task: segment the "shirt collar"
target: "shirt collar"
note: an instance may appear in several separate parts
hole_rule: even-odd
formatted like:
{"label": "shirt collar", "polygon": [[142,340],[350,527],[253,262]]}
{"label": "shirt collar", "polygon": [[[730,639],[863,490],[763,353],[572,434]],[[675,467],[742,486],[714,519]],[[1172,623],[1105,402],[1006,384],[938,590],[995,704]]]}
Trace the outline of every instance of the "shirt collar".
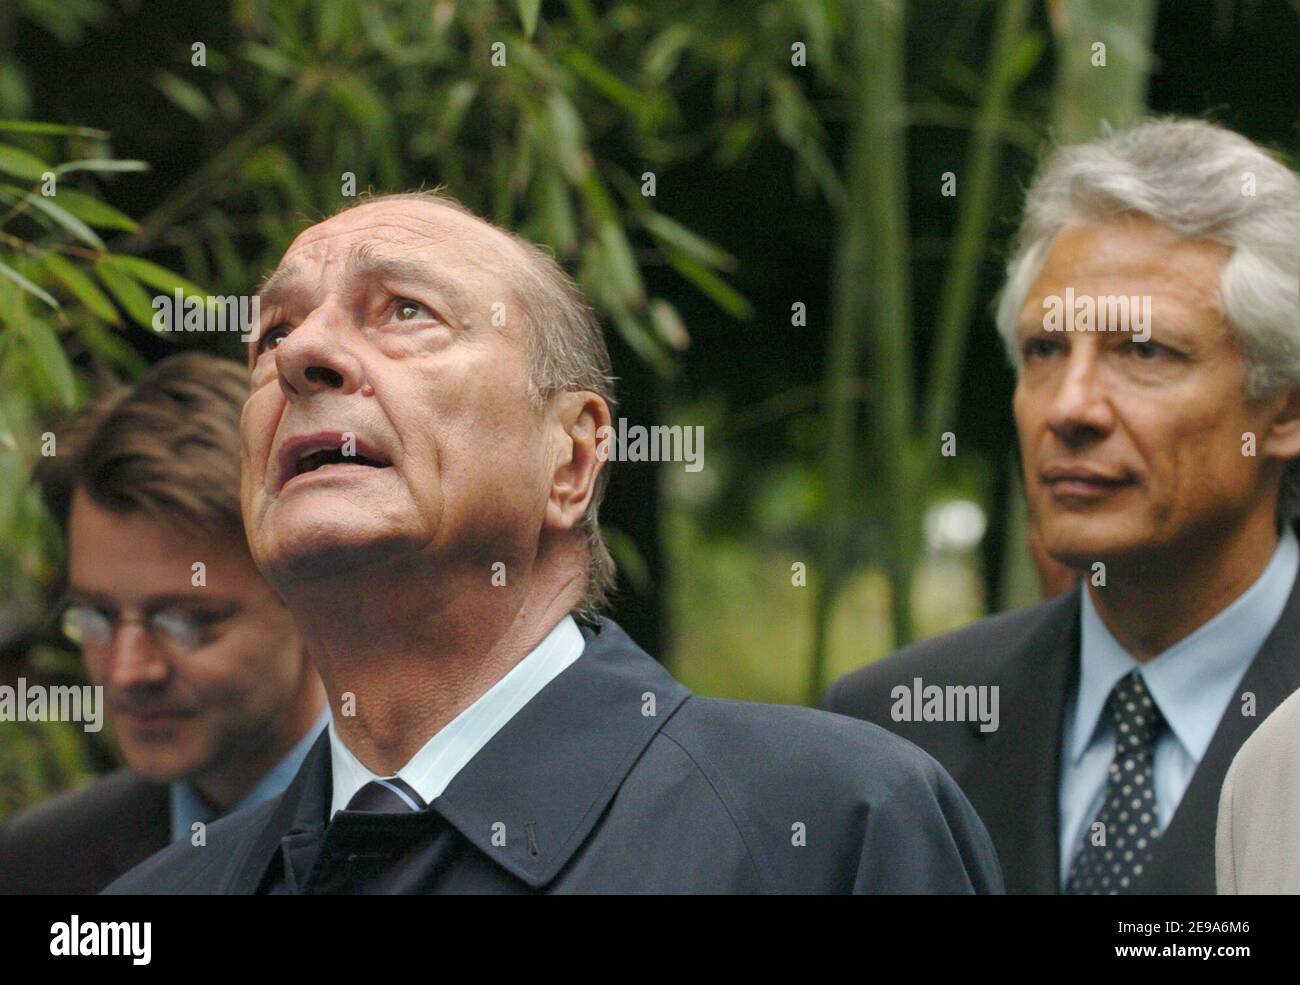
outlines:
{"label": "shirt collar", "polygon": [[[293,779],[315,741],[331,720],[327,705],[316,721],[280,761],[274,766],[229,810],[227,814],[264,801],[281,793]],[[188,782],[178,781],[169,785],[171,836],[173,841],[190,835],[194,822],[209,823],[223,813],[213,809]]]}
{"label": "shirt collar", "polygon": [[1076,710],[1067,754],[1076,765],[1089,746],[1114,685],[1134,669],[1140,669],[1147,688],[1182,747],[1199,764],[1236,687],[1285,609],[1300,567],[1300,547],[1293,529],[1287,524],[1269,563],[1253,584],[1219,614],[1143,665],[1128,653],[1103,623],[1085,586],[1081,586],[1081,666]]}
{"label": "shirt collar", "polygon": [[[586,642],[572,616],[566,615],[539,644],[500,680],[430,739],[396,774],[413,787],[427,803],[432,803],[460,771],[512,717],[582,654]],[[382,778],[363,765],[346,745],[331,722],[329,733],[333,782],[331,816],[343,808],[366,783]]]}

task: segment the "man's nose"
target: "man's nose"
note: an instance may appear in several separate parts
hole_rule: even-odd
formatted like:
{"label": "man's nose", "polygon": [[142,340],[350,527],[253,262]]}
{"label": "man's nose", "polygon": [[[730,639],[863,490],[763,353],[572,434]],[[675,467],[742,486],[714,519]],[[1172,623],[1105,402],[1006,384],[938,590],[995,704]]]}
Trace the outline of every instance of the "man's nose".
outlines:
{"label": "man's nose", "polygon": [[145,628],[135,623],[127,623],[116,627],[109,649],[105,680],[110,685],[120,689],[163,683],[170,674],[170,665]]}
{"label": "man's nose", "polygon": [[280,384],[286,398],[303,397],[327,391],[350,392],[360,387],[362,382],[359,363],[351,351],[344,322],[345,314],[333,305],[320,307],[290,332],[273,351]]}
{"label": "man's nose", "polygon": [[1085,343],[1072,346],[1056,389],[1052,395],[1047,420],[1048,427],[1063,441],[1071,445],[1105,436],[1113,429],[1115,417],[1108,390],[1094,346]]}

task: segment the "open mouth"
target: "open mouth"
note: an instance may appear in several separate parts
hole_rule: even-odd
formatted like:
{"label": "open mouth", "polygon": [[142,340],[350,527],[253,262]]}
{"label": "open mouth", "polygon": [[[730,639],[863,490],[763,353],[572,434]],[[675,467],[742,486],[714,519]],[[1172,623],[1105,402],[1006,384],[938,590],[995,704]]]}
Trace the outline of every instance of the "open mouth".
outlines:
{"label": "open mouth", "polygon": [[354,470],[358,468],[381,470],[392,467],[392,462],[372,444],[354,439],[350,432],[345,436],[338,432],[327,432],[309,436],[303,436],[288,440],[279,453],[278,479],[277,488],[281,488],[300,477],[316,473],[327,474],[338,469],[340,476],[350,474],[365,475]]}
{"label": "open mouth", "polygon": [[338,449],[323,449],[305,454],[295,464],[294,477],[338,465],[356,465],[374,468],[385,468],[389,464],[359,454],[348,456]]}

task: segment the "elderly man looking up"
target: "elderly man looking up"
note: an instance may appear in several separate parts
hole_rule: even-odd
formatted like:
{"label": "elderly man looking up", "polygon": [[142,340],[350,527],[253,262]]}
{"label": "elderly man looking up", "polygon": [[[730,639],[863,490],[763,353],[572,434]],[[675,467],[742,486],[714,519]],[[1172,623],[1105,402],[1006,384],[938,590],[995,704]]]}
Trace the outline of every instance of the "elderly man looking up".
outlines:
{"label": "elderly man looking up", "polygon": [[[1268,152],[1224,128],[1200,121],[1153,121],[1112,137],[1055,151],[1032,186],[996,318],[1018,373],[1014,410],[1034,537],[1047,555],[1081,573],[1082,586],[1058,598],[910,647],[833,685],[825,706],[881,723],[920,744],[950,770],[990,829],[1012,893],[1214,892],[1215,807],[1228,764],[1256,725],[1300,685],[1300,597],[1295,588],[1300,556],[1292,523],[1297,505],[1295,478],[1300,447],[1300,324],[1295,274],[1300,265],[1300,178]],[[893,690],[918,678],[927,684],[996,686],[1001,700],[1000,730],[986,735],[959,722],[903,721],[891,716]]]}
{"label": "elderly man looking up", "polygon": [[694,698],[596,609],[611,582],[612,564],[598,533],[597,508],[605,475],[598,437],[610,420],[612,385],[605,343],[577,288],[546,253],[433,194],[369,200],[303,232],[261,290],[263,325],[251,355],[252,391],[243,416],[245,523],[257,562],[293,612],[329,693],[334,722],[282,798],[211,828],[205,849],[175,846],[119,880],[113,892],[390,892],[987,892],[1001,889],[996,860],[980,822],[948,776],[920,750],[871,726],[818,712]]}

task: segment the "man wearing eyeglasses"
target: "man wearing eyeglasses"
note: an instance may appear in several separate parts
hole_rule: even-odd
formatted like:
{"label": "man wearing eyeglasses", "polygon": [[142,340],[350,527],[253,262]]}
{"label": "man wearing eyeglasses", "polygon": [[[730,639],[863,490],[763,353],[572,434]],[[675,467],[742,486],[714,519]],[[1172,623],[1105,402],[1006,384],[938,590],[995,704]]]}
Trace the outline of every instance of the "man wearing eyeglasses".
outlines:
{"label": "man wearing eyeglasses", "polygon": [[202,844],[208,822],[283,791],[328,720],[324,692],[288,611],[254,566],[245,540],[239,502],[239,418],[248,387],[246,370],[229,360],[188,353],[163,360],[132,387],[112,393],[76,418],[36,473],[41,493],[67,539],[67,593],[61,621],[65,635],[80,648],[91,683],[103,686],[103,699],[126,768],[28,810],[0,831],[0,893],[95,893],[143,859],[179,838]]}

